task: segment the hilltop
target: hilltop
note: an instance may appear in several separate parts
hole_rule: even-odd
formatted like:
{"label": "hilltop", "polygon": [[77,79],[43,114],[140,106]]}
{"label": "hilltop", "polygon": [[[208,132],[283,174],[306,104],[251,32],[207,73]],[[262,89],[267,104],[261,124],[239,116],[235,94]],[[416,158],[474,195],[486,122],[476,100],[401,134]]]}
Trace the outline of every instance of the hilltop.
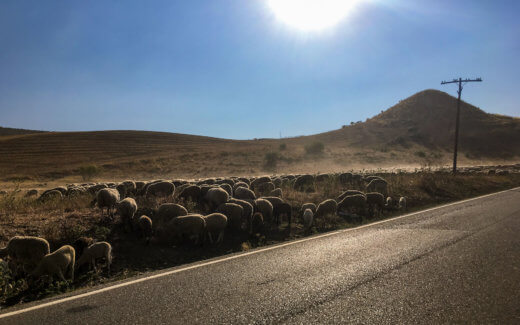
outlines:
{"label": "hilltop", "polygon": [[[19,130],[0,128],[0,139],[0,169],[4,178],[23,177],[37,178],[42,176],[53,178],[76,175],[80,166],[97,165],[104,175],[112,177],[146,177],[174,175],[178,177],[197,177],[230,174],[252,174],[265,173],[264,160],[266,153],[275,152],[279,163],[271,172],[300,172],[323,171],[400,166],[417,166],[427,164],[449,164],[452,150],[456,107],[456,98],[438,90],[425,90],[399,102],[385,111],[365,121],[346,126],[340,129],[315,135],[281,139],[233,140],[173,133],[141,131],[50,132]],[[476,164],[519,159],[520,119],[488,113],[463,101],[461,108],[460,158],[462,163]],[[324,143],[325,151],[320,155],[307,155],[304,146],[316,142]]]}

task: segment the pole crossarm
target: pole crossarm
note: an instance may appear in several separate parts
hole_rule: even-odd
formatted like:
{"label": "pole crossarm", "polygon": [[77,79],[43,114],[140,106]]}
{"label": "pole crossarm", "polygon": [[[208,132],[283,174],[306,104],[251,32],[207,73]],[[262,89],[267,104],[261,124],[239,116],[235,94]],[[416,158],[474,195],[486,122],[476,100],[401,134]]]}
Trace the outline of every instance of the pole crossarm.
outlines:
{"label": "pole crossarm", "polygon": [[443,81],[442,80],[441,85],[453,83],[466,82],[482,82],[482,80],[481,78],[477,78],[475,79],[454,79],[451,81]]}

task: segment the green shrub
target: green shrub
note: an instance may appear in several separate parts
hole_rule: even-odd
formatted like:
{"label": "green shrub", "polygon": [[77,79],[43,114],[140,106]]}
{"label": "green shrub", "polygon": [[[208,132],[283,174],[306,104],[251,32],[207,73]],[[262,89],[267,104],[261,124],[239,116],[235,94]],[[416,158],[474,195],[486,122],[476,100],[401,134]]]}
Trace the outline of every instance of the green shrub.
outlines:
{"label": "green shrub", "polygon": [[270,153],[266,153],[264,157],[264,168],[268,169],[272,169],[276,168],[278,161],[280,158],[278,153],[274,152],[268,152]]}
{"label": "green shrub", "polygon": [[98,172],[100,172],[98,167],[94,165],[89,165],[87,166],[83,166],[79,168],[79,172],[83,180],[86,181],[90,180],[94,177],[100,173]]}
{"label": "green shrub", "polygon": [[419,151],[415,152],[415,155],[419,157],[424,158],[426,157],[426,153],[422,151]]}
{"label": "green shrub", "polygon": [[281,143],[279,146],[279,150],[281,151],[286,150],[287,146],[286,143]]}
{"label": "green shrub", "polygon": [[323,143],[318,141],[315,141],[315,142],[305,145],[305,152],[308,154],[318,155],[323,153],[325,147]]}

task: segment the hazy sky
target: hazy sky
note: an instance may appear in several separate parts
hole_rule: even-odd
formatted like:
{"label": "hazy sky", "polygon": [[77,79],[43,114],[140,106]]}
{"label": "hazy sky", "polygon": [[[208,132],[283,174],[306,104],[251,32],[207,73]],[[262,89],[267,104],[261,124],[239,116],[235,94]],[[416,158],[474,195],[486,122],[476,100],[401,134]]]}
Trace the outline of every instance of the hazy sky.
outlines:
{"label": "hazy sky", "polygon": [[0,4],[0,126],[49,130],[84,130],[129,129],[168,131],[231,138],[278,137],[311,134],[338,128],[353,121],[364,120],[423,89],[434,88],[456,95],[456,85],[441,86],[439,81],[458,77],[483,77],[484,83],[468,85],[462,94],[465,100],[489,112],[520,116],[520,18],[520,1],[438,0],[360,0],[352,12],[335,27],[318,32],[304,32],[280,22],[263,0],[100,1],[2,0]]}

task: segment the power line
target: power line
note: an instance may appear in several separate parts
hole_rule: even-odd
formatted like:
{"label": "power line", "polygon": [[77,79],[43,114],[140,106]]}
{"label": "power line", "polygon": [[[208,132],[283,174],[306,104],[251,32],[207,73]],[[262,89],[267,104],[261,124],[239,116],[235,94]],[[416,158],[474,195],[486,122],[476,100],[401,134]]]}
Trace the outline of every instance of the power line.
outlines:
{"label": "power line", "polygon": [[458,140],[459,131],[460,109],[461,95],[463,88],[463,83],[474,82],[482,82],[482,78],[470,79],[464,79],[460,78],[458,79],[454,79],[451,81],[442,81],[441,84],[442,85],[454,83],[458,83],[458,96],[457,105],[456,122],[455,133],[454,146],[453,169],[453,174],[455,174],[457,170],[457,162]]}

